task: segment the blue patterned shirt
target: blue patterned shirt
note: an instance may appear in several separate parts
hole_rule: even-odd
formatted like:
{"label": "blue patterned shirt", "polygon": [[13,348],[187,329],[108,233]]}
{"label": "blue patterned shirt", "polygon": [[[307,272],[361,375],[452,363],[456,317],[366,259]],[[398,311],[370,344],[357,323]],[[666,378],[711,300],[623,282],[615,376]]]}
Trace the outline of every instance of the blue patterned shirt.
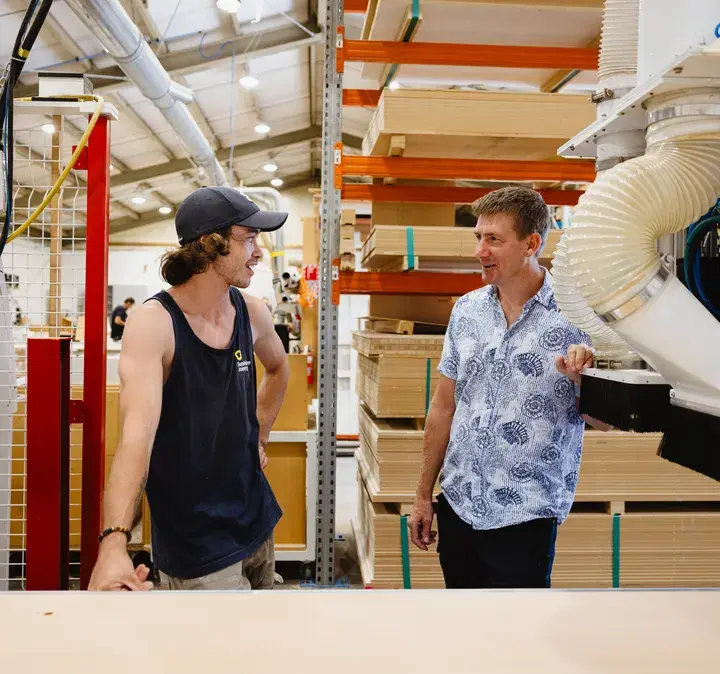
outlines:
{"label": "blue patterned shirt", "polygon": [[550,274],[546,272],[543,286],[525,305],[518,319],[509,329],[495,287],[485,287],[463,296],[453,308],[438,372],[456,381],[455,395],[456,409],[440,481],[442,492],[459,517],[477,529],[491,529],[508,526],[539,518],[556,518],[560,524],[567,517],[573,501],[581,458],[584,424],[576,405],[577,387],[570,379],[557,372],[554,360],[572,344],[591,344],[588,336],[568,322],[557,307],[552,288]]}

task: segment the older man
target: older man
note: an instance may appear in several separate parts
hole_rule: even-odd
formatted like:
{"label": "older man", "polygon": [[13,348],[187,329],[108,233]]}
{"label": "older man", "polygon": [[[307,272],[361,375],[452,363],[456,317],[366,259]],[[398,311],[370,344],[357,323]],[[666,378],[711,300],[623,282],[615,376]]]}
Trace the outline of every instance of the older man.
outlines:
{"label": "older man", "polygon": [[[531,189],[511,187],[492,192],[475,203],[477,246],[475,256],[481,262],[484,287],[461,298],[454,306],[439,367],[440,380],[428,413],[424,442],[423,465],[410,524],[412,543],[424,550],[434,540],[432,491],[440,472],[441,493],[438,500],[439,556],[447,588],[508,587],[550,587],[557,526],[569,515],[579,471],[585,421],[578,412],[577,397],[581,373],[593,360],[589,338],[566,320],[555,303],[550,276],[538,261],[552,219],[540,195]],[[589,423],[605,429],[602,424],[586,419]]]}

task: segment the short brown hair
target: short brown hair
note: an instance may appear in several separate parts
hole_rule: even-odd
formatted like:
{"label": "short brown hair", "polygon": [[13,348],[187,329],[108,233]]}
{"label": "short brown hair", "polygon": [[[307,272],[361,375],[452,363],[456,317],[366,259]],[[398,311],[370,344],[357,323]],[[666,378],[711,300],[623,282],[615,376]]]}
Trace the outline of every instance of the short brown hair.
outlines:
{"label": "short brown hair", "polygon": [[210,264],[216,261],[219,257],[228,255],[230,251],[230,241],[232,230],[231,226],[211,234],[203,236],[184,245],[177,250],[167,252],[162,258],[161,267],[161,277],[172,286],[182,285],[195,275],[205,272]]}
{"label": "short brown hair", "polygon": [[548,230],[552,221],[548,208],[540,194],[531,188],[513,186],[494,190],[472,204],[474,214],[477,219],[482,215],[492,215],[507,214],[515,216],[515,227],[519,238],[523,240],[535,232],[540,235],[544,244]]}

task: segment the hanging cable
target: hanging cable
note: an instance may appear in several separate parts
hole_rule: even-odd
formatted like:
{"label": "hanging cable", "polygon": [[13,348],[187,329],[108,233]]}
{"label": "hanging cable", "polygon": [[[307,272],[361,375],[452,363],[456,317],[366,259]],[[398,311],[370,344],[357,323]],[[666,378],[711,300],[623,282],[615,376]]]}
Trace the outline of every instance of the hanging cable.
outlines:
{"label": "hanging cable", "polygon": [[0,257],[8,240],[12,219],[12,210],[13,200],[12,195],[14,152],[14,132],[13,97],[14,89],[33,46],[52,4],[53,0],[32,0],[24,16],[17,34],[6,76],[0,96],[0,129],[2,129],[2,151],[4,166],[5,190],[6,197],[5,212],[5,219],[0,236]]}
{"label": "hanging cable", "polygon": [[720,214],[705,218],[694,225],[689,233],[685,248],[684,261],[684,273],[687,287],[716,318],[720,319],[720,306],[716,306],[707,295],[703,286],[701,272],[701,247],[708,234],[717,236],[717,230],[720,225]]}

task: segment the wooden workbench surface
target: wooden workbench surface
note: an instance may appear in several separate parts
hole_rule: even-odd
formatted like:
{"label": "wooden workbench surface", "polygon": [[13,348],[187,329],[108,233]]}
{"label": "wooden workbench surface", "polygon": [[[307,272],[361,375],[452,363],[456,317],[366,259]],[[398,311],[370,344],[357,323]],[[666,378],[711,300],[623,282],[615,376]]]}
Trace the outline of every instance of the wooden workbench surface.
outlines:
{"label": "wooden workbench surface", "polygon": [[429,591],[305,591],[258,593],[0,593],[0,660],[3,672],[48,673],[82,672],[125,673],[131,669],[160,673],[183,674],[193,672],[311,673],[402,673],[575,674],[665,674],[718,672],[717,637],[720,632],[720,591],[497,591],[493,592]]}

